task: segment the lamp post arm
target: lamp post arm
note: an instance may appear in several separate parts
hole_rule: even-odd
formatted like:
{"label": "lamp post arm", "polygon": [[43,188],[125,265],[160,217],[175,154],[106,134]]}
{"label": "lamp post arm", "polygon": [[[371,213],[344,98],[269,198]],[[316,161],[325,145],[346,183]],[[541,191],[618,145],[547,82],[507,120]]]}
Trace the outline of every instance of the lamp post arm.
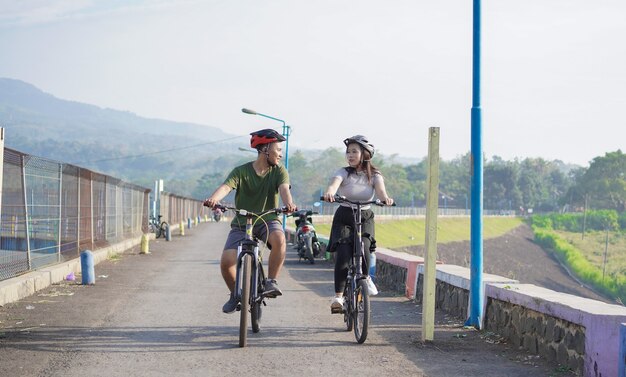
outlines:
{"label": "lamp post arm", "polygon": [[283,123],[283,127],[285,127],[285,123],[286,124],[284,120],[276,118],[271,116],[256,112],[255,115],[258,115],[264,117],[281,122]]}

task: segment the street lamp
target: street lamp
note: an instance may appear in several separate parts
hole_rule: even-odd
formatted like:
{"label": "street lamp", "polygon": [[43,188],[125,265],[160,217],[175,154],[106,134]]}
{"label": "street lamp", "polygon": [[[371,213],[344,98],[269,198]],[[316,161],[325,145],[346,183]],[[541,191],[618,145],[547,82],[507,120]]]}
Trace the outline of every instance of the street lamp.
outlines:
{"label": "street lamp", "polygon": [[[253,110],[245,108],[242,108],[242,112],[247,114],[260,116],[281,122],[282,124],[282,135],[286,138],[285,147],[285,167],[288,172],[289,164],[289,138],[291,131],[291,127],[287,125],[285,121],[265,114],[259,113]],[[284,231],[286,224],[286,214],[283,214],[283,222],[282,226]]]}

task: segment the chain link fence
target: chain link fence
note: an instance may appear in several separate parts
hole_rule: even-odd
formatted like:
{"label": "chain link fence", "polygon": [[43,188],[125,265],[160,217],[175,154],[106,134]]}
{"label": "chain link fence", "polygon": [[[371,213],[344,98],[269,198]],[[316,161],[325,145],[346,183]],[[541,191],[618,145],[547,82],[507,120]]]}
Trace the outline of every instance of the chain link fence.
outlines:
{"label": "chain link fence", "polygon": [[[149,198],[150,190],[115,178],[72,165],[26,154],[4,147],[0,228],[0,281],[11,278],[32,270],[79,257],[81,251],[98,249],[123,240],[140,236],[148,231]],[[174,223],[190,217],[201,216],[202,202],[162,192],[160,207],[165,220]]]}

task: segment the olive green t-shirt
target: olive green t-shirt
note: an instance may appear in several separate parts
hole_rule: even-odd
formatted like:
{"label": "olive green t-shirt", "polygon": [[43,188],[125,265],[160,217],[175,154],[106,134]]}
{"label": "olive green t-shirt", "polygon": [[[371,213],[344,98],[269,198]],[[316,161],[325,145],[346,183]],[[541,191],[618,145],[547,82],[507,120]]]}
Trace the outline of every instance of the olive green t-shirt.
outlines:
{"label": "olive green t-shirt", "polygon": [[[259,176],[254,169],[252,161],[243,165],[234,168],[223,183],[235,190],[235,206],[240,209],[244,209],[252,212],[259,213],[270,209],[279,207],[279,198],[278,189],[280,185],[285,183],[289,184],[289,176],[287,171],[283,166],[279,165],[270,167],[268,171],[263,176]],[[246,221],[244,216],[237,215],[230,224],[237,225],[243,228]],[[264,221],[274,220],[278,220],[278,216],[274,212],[263,217]]]}

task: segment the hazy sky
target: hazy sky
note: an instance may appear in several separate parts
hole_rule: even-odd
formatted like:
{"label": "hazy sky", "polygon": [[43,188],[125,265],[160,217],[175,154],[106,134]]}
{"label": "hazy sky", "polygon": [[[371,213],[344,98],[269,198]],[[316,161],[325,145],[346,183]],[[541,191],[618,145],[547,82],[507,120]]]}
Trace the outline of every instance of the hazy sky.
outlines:
{"label": "hazy sky", "polygon": [[[224,1],[166,0],[0,0],[0,76],[24,80],[57,97],[135,113],[145,117],[192,122],[221,128],[227,132],[244,135],[258,128],[280,127],[280,122],[241,113],[243,106],[287,121],[293,128],[289,147],[323,148],[342,145],[341,140],[354,134],[366,134],[384,156],[423,157],[427,154],[428,127],[441,127],[440,154],[447,160],[470,151],[470,124],[472,63],[472,0],[405,1],[329,0]],[[626,147],[626,0],[493,0],[483,2],[483,148],[487,157],[541,157],[585,165],[594,157]]]}

